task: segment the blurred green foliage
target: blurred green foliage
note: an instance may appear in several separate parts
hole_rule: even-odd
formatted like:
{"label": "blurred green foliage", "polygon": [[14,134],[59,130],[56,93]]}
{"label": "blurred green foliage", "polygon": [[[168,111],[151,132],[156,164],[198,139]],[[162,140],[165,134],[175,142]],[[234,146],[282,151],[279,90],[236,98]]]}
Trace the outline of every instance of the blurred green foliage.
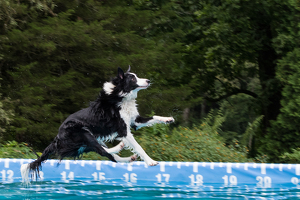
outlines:
{"label": "blurred green foliage", "polygon": [[[15,141],[7,141],[6,143],[0,144],[0,158],[15,158],[32,159],[36,159],[43,153],[39,152],[35,152],[32,147],[28,147],[30,146],[26,143],[19,143]],[[90,153],[84,153],[80,159],[83,160],[107,160],[107,158],[105,157],[101,157],[100,155],[93,152],[88,152]],[[66,158],[69,159],[74,159],[72,158]]]}
{"label": "blurred green foliage", "polygon": [[15,141],[9,141],[4,144],[1,144],[0,149],[0,157],[3,158],[21,158],[32,159],[36,159],[37,157],[37,155],[33,152],[32,148],[28,147],[28,144],[24,143],[19,143]]}
{"label": "blurred green foliage", "polygon": [[[163,161],[171,161],[216,162],[254,162],[254,159],[247,159],[247,147],[240,145],[237,140],[234,145],[226,146],[218,132],[225,118],[220,114],[214,117],[211,112],[200,126],[195,127],[191,129],[183,127],[175,128],[177,129],[170,130],[168,126],[163,124],[157,124],[152,127],[148,127],[136,134],[136,140],[154,160]],[[17,142],[13,141],[2,146],[0,153],[0,157],[9,158],[35,158],[36,156],[32,152],[31,148],[27,147],[25,143],[18,144]],[[84,153],[80,159],[87,160],[92,160],[107,159],[95,153],[91,152],[89,153]],[[132,153],[128,151],[121,151],[121,156],[130,156]]]}
{"label": "blurred green foliage", "polygon": [[286,152],[282,155],[280,157],[284,162],[291,163],[299,163],[300,161],[300,148],[296,148],[298,149],[292,149],[292,151],[290,152]]}
{"label": "blurred green foliage", "polygon": [[211,111],[199,126],[194,126],[193,128],[179,127],[170,131],[166,125],[157,124],[153,127],[141,131],[141,135],[136,136],[137,141],[154,160],[163,161],[179,161],[214,162],[254,162],[254,159],[247,158],[248,151],[246,147],[241,145],[236,141],[233,145],[227,146],[219,134],[220,128],[225,119],[220,112],[217,116],[214,116]]}

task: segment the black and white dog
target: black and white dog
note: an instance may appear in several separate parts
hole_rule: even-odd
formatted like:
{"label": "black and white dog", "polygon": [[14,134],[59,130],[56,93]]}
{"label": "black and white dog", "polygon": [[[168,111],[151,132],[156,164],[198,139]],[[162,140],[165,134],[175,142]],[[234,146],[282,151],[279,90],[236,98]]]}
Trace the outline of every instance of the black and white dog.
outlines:
{"label": "black and white dog", "polygon": [[[170,123],[175,121],[172,117],[164,117],[156,116],[145,118],[139,115],[136,104],[137,92],[150,86],[150,81],[147,79],[138,78],[136,74],[130,72],[130,65],[128,70],[125,74],[122,69],[118,67],[118,75],[109,82],[104,83],[103,90],[100,92],[99,97],[86,108],[72,114],[63,122],[59,129],[58,135],[54,139],[52,143],[46,148],[38,159],[28,164],[22,165],[21,172],[23,180],[28,181],[30,172],[38,174],[41,167],[42,162],[46,161],[50,155],[55,155],[61,160],[66,157],[72,157],[77,158],[83,153],[93,151],[108,158],[112,161],[117,162],[132,162],[139,156],[150,166],[154,166],[159,163],[151,159],[136,141],[131,133],[130,128],[138,129],[145,126],[150,126],[156,123]],[[129,157],[123,158],[116,154],[124,147],[131,149],[135,154]],[[114,140],[115,138],[122,141],[115,147],[108,149],[104,142]]]}

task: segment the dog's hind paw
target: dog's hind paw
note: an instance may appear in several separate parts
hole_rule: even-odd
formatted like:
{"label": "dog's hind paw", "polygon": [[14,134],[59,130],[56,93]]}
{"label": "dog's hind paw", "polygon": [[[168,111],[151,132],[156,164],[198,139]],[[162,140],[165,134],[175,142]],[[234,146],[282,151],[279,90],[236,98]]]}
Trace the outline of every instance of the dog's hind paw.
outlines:
{"label": "dog's hind paw", "polygon": [[117,162],[127,163],[132,162],[136,160],[138,156],[137,155],[133,155],[129,157],[121,157],[115,154],[113,154],[113,156]]}
{"label": "dog's hind paw", "polygon": [[159,164],[158,162],[151,159],[152,160],[145,161],[148,166],[155,166]]}
{"label": "dog's hind paw", "polygon": [[136,161],[138,156],[135,154],[131,156],[131,158],[130,162]]}

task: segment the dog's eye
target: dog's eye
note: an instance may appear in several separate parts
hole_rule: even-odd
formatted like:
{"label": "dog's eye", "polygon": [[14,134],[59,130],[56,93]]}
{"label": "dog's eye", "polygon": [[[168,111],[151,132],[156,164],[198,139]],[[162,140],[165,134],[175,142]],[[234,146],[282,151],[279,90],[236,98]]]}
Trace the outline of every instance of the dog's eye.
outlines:
{"label": "dog's eye", "polygon": [[135,81],[136,80],[134,76],[132,79],[132,81]]}

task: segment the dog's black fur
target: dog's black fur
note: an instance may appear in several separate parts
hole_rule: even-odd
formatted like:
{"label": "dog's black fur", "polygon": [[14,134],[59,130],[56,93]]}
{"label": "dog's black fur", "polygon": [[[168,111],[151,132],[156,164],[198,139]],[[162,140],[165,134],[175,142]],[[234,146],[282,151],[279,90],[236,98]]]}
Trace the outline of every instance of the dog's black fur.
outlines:
{"label": "dog's black fur", "polygon": [[[48,159],[50,155],[55,155],[61,160],[67,157],[72,157],[77,158],[84,152],[94,151],[103,156],[105,156],[114,162],[116,162],[115,158],[103,148],[105,144],[101,142],[106,140],[111,137],[113,133],[117,134],[110,139],[119,138],[123,138],[127,136],[127,125],[120,114],[121,109],[120,105],[125,95],[141,86],[137,84],[137,78],[134,74],[130,73],[129,74],[130,68],[125,74],[122,69],[118,68],[118,75],[110,81],[114,87],[112,91],[109,93],[103,89],[96,100],[90,104],[90,106],[72,114],[61,124],[58,134],[53,141],[43,152],[41,157],[30,163],[28,167],[30,171],[35,171],[38,175],[42,162]],[[135,119],[136,124],[130,124],[133,128],[137,128],[137,124],[148,123],[154,117],[144,118],[138,115]],[[150,85],[150,81],[146,79],[142,79]],[[173,121],[164,121],[165,123]],[[156,120],[155,123],[159,123]]]}

